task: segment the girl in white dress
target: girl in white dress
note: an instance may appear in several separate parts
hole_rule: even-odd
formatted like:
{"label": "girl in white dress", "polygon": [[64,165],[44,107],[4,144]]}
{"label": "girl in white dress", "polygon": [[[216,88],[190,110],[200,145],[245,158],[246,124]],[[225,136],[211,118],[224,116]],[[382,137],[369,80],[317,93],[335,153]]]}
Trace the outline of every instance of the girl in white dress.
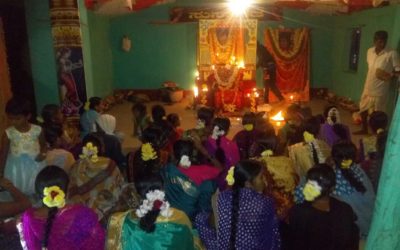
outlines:
{"label": "girl in white dress", "polygon": [[[45,164],[44,160],[46,156],[46,151],[45,142],[41,127],[30,123],[29,120],[31,116],[30,104],[27,100],[14,98],[7,102],[5,111],[11,126],[6,129],[1,142],[0,159],[0,176],[3,176],[10,180],[19,190],[28,195],[32,195],[35,193],[34,188],[34,182],[37,174]],[[4,194],[0,194],[0,200],[5,198]]]}

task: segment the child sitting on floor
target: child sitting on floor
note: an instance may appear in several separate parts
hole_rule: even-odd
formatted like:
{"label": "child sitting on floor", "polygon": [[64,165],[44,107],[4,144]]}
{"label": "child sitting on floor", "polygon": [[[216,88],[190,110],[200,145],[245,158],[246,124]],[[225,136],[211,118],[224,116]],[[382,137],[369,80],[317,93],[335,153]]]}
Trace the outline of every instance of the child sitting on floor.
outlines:
{"label": "child sitting on floor", "polygon": [[96,121],[99,116],[103,111],[104,107],[103,100],[99,97],[91,97],[87,103],[86,101],[85,108],[85,112],[81,115],[80,120],[81,130],[82,128],[81,134],[81,138],[83,138],[88,134],[94,132],[96,132]]}
{"label": "child sitting on floor", "polygon": [[178,139],[182,138],[184,130],[180,127],[181,125],[181,119],[178,114],[174,113],[172,113],[167,116],[167,120],[173,127],[178,136]]}

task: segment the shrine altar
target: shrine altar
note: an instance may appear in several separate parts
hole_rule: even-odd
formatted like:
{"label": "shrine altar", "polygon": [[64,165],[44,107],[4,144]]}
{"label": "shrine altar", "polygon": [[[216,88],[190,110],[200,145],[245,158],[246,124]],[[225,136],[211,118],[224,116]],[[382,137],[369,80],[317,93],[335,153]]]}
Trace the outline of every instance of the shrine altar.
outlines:
{"label": "shrine altar", "polygon": [[256,83],[255,77],[256,61],[257,25],[257,20],[200,20],[199,25],[198,58],[198,75],[196,82],[198,87],[201,104],[212,107],[225,112],[233,112],[241,110],[249,102],[246,97],[251,93],[255,91]]}

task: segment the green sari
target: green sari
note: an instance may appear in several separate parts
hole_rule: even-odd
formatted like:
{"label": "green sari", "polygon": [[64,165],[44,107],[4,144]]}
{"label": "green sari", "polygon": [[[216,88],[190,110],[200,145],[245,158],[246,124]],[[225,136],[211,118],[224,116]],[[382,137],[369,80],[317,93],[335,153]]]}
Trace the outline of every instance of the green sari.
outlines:
{"label": "green sari", "polygon": [[180,171],[174,164],[170,163],[162,170],[162,173],[165,187],[166,199],[170,202],[171,206],[179,209],[185,212],[189,218],[193,221],[197,213],[204,211],[211,212],[212,208],[211,203],[211,198],[213,194],[216,190],[216,186],[215,182],[211,180],[203,181],[201,185],[198,185]]}
{"label": "green sari", "polygon": [[167,218],[159,216],[156,221],[156,227],[155,231],[151,233],[147,233],[139,227],[139,220],[134,211],[130,210],[129,211],[115,214],[110,218],[108,226],[108,233],[106,245],[106,249],[113,250],[159,250],[163,249],[184,250],[194,250],[201,249],[199,238],[193,235],[191,223],[185,213],[175,208],[171,208],[173,213],[171,217]]}

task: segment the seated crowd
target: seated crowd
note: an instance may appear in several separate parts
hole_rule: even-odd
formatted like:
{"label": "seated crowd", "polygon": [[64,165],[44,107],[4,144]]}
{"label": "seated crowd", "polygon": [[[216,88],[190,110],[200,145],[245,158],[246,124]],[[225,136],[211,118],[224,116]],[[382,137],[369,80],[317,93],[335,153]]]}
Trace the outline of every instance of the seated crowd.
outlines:
{"label": "seated crowd", "polygon": [[145,104],[139,103],[133,104],[132,111],[134,128],[133,133],[142,142],[139,148],[125,156],[121,146],[124,135],[116,129],[116,118],[103,112],[102,98],[91,97],[80,120],[81,130],[68,123],[57,105],[46,105],[42,111],[43,121],[38,125],[30,123],[31,117],[30,103],[20,99],[11,99],[6,106],[6,113],[11,123],[3,134],[0,155],[0,249],[183,249],[280,249],[313,250],[330,249],[357,250],[360,239],[365,239],[368,235],[387,137],[388,118],[384,112],[371,112],[369,123],[373,134],[361,139],[359,147],[352,143],[349,128],[341,122],[338,108],[330,105],[322,115],[312,116],[309,110],[292,103],[286,110],[284,126],[276,133],[273,126],[263,114],[245,113],[242,119],[243,129],[233,136],[228,136],[231,124],[228,118],[214,115],[213,109],[203,107],[198,110],[196,127],[185,131],[181,128],[179,114],[168,114],[161,105],[153,106],[149,117]]}

